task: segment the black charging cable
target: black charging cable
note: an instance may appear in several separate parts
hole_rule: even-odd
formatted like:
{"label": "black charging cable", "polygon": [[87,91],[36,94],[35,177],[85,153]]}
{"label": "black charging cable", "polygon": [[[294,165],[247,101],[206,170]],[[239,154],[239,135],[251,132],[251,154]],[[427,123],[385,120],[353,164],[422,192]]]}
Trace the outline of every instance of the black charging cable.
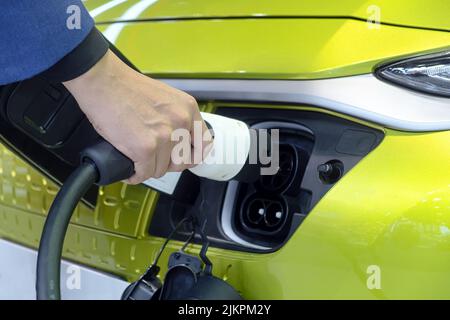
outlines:
{"label": "black charging cable", "polygon": [[[49,211],[43,230],[38,252],[36,286],[37,300],[61,300],[60,279],[60,268],[64,239],[74,210],[81,199],[94,183],[101,185],[106,185],[126,179],[132,176],[134,172],[134,166],[131,160],[126,157],[105,141],[100,142],[84,150],[81,155],[81,164],[69,177],[59,191]],[[143,281],[156,276],[159,270],[157,264],[162,253],[179,228],[190,221],[193,232],[188,239],[188,244],[193,238],[195,233],[199,234],[202,242],[202,246],[199,255],[205,266],[204,270],[205,274],[212,275],[212,264],[206,254],[209,246],[209,241],[205,232],[206,220],[202,223],[193,217],[186,217],[179,222],[163,244],[152,265],[142,278]],[[136,284],[128,290],[128,295],[134,291]],[[158,288],[156,286],[149,291],[153,291]]]}
{"label": "black charging cable", "polygon": [[202,225],[196,225],[196,231],[200,236],[202,244],[201,251],[200,249],[199,255],[201,259],[205,266],[204,271],[207,274],[212,274],[212,264],[211,260],[207,257],[207,253],[209,246],[209,240],[207,236],[205,231],[207,223],[207,221],[205,218]]}
{"label": "black charging cable", "polygon": [[169,243],[182,226],[189,223],[193,230],[183,248],[190,242],[195,234],[195,229],[193,224],[194,220],[191,215],[180,220],[168,236],[162,245],[153,262],[142,275],[138,280],[130,284],[125,290],[122,295],[121,300],[158,300],[160,296],[160,291],[162,283],[158,276],[160,269],[158,265],[159,259]]}
{"label": "black charging cable", "polygon": [[89,189],[98,179],[98,173],[94,163],[87,161],[79,166],[68,178],[58,193],[50,209],[45,223],[40,242],[38,253],[37,268],[36,291],[38,300],[58,300],[61,298],[60,293],[60,272],[61,258],[64,240],[67,229],[74,210],[80,200]]}
{"label": "black charging cable", "polygon": [[63,245],[68,226],[74,210],[80,200],[91,187],[95,183],[99,185],[106,185],[126,179],[133,175],[134,171],[134,167],[133,162],[104,140],[84,150],[81,155],[81,164],[69,177],[62,186],[50,208],[43,230],[39,247],[37,262],[36,295],[38,300],[61,300],[60,281],[60,268]]}
{"label": "black charging cable", "polygon": [[[194,220],[192,216],[188,216],[180,220],[175,227],[170,233],[167,237],[160,249],[152,264],[153,265],[157,265],[160,258],[165,249],[169,243],[182,226],[188,223],[194,223]],[[191,234],[188,239],[186,243],[189,243],[192,239],[193,235]],[[191,227],[194,228],[194,226]]]}

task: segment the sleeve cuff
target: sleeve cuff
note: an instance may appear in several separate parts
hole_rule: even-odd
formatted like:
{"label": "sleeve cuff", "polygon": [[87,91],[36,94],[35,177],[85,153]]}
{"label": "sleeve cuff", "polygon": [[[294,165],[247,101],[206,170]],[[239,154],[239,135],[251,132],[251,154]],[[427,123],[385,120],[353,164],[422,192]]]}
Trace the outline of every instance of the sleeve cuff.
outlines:
{"label": "sleeve cuff", "polygon": [[65,56],[54,65],[39,75],[52,83],[59,83],[72,80],[82,75],[90,69],[105,55],[109,48],[109,43],[103,36],[98,29],[94,27],[83,41],[73,50]]}

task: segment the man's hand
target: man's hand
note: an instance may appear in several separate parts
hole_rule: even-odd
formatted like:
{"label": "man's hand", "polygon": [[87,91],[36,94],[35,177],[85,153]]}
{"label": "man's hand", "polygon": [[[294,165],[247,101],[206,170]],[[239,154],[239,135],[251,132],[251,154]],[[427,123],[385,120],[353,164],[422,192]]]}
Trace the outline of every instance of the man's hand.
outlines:
{"label": "man's hand", "polygon": [[172,131],[179,128],[186,129],[190,132],[193,140],[194,129],[193,121],[201,121],[204,133],[207,128],[201,117],[196,100],[190,95],[136,72],[124,63],[109,50],[106,55],[91,69],[81,76],[64,84],[75,98],[83,111],[99,134],[134,162],[135,168],[135,175],[126,182],[133,184],[141,183],[151,177],[159,178],[168,171],[181,171],[193,165],[188,164],[174,165],[171,161],[171,154],[174,143],[171,139]]}

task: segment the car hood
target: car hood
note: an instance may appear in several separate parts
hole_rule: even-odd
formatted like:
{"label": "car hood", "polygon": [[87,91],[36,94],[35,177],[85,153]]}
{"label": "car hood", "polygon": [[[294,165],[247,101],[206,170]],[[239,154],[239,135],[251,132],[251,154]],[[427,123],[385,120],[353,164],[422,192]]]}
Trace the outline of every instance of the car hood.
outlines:
{"label": "car hood", "polygon": [[444,0],[425,1],[421,0],[380,0],[376,1],[370,0],[345,0],[341,1],[319,0],[249,0],[243,1],[201,0],[85,0],[85,5],[98,23],[118,21],[149,20],[237,18],[303,17],[343,18],[350,18],[364,20],[378,20],[383,23],[407,26],[411,27],[450,30],[450,20],[448,16],[450,9],[450,1]]}

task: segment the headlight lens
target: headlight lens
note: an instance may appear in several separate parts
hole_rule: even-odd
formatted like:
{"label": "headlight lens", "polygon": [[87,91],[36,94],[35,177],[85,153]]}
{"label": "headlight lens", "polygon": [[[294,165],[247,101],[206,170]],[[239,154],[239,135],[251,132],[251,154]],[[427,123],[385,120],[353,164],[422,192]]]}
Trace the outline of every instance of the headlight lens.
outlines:
{"label": "headlight lens", "polygon": [[399,85],[423,92],[448,97],[450,97],[450,51],[421,56],[404,60],[382,67],[375,72],[381,78]]}

